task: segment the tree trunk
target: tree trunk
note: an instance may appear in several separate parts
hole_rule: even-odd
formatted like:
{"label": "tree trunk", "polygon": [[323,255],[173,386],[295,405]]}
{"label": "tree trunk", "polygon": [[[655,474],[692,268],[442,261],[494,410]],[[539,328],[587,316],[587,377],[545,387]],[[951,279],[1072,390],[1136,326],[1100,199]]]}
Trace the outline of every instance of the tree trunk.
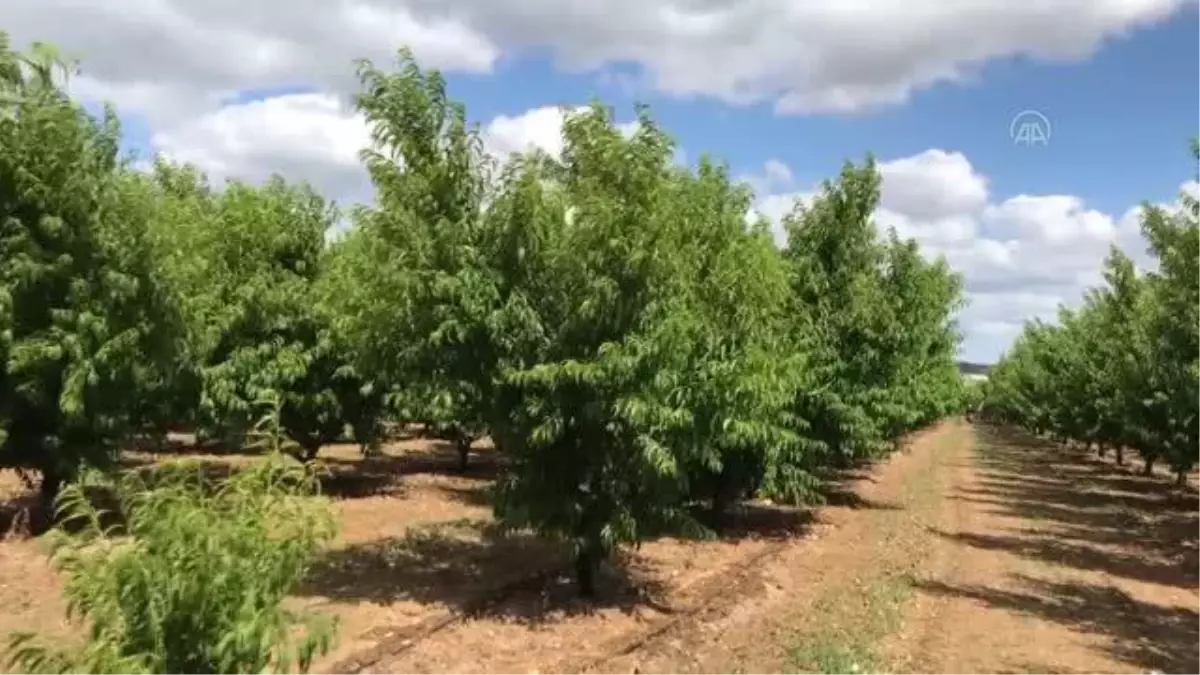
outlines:
{"label": "tree trunk", "polygon": [[359,444],[360,450],[364,457],[373,457],[378,455],[379,445],[382,436],[379,425],[374,417],[357,420],[353,425],[354,440]]}
{"label": "tree trunk", "polygon": [[380,444],[378,437],[367,439],[359,442],[360,451],[364,458],[374,458],[378,457],[382,454]]}
{"label": "tree trunk", "polygon": [[1187,483],[1187,478],[1188,470],[1184,469],[1176,469],[1175,483],[1177,487],[1185,487]]}
{"label": "tree trunk", "polygon": [[169,431],[165,426],[156,426],[153,432],[153,441],[156,451],[157,452],[162,453],[168,449]]}
{"label": "tree trunk", "polygon": [[317,457],[322,445],[321,440],[314,435],[310,435],[298,433],[293,433],[289,434],[299,447],[290,453],[295,459],[305,464],[311,464]]}
{"label": "tree trunk", "polygon": [[465,472],[469,465],[469,457],[472,441],[469,437],[461,436],[454,441],[458,452],[459,462],[459,470]]}
{"label": "tree trunk", "polygon": [[43,476],[40,488],[40,500],[41,506],[48,519],[53,519],[56,505],[55,503],[61,491],[61,488],[64,482],[64,478],[56,472],[49,470],[43,470]]}
{"label": "tree trunk", "polygon": [[589,599],[596,597],[596,575],[599,565],[599,555],[589,547],[578,553],[575,560],[575,570],[580,596]]}
{"label": "tree trunk", "polygon": [[1144,466],[1142,474],[1145,476],[1153,476],[1153,470],[1156,459],[1154,458],[1147,458]]}
{"label": "tree trunk", "polygon": [[832,450],[831,465],[836,469],[846,469],[850,467],[850,460],[849,453],[842,447],[841,443],[837,443]]}
{"label": "tree trunk", "polygon": [[1106,454],[1106,446],[1102,443],[1098,443],[1096,448],[1097,452],[1097,457],[1104,458]]}
{"label": "tree trunk", "polygon": [[1125,466],[1125,461],[1124,446],[1118,445],[1116,449],[1116,463],[1120,466]]}
{"label": "tree trunk", "polygon": [[419,437],[422,438],[432,438],[436,437],[434,425],[433,421],[423,420],[420,423],[422,428]]}
{"label": "tree trunk", "polygon": [[728,490],[726,488],[727,479],[725,469],[716,477],[711,497],[710,512],[710,518],[713,529],[718,533],[722,531],[725,523],[729,502]]}
{"label": "tree trunk", "polygon": [[51,470],[42,469],[42,482],[39,487],[39,507],[36,514],[32,513],[28,524],[30,534],[36,536],[46,533],[57,520],[56,503],[65,480],[63,476]]}

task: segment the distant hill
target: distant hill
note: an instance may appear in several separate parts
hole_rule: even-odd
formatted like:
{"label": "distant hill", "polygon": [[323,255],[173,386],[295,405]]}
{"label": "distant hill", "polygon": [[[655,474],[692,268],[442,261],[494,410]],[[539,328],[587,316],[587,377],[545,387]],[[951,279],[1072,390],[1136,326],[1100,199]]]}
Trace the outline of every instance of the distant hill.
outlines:
{"label": "distant hill", "polygon": [[979,364],[970,362],[960,361],[957,364],[961,374],[978,375],[986,375],[990,372],[991,364]]}

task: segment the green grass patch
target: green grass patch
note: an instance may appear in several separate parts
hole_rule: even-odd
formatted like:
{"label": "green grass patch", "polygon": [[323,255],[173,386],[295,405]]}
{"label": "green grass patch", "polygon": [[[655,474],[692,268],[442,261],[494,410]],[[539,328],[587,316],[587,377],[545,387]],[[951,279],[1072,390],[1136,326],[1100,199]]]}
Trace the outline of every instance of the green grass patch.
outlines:
{"label": "green grass patch", "polygon": [[899,628],[904,606],[912,594],[911,579],[906,575],[890,575],[872,581],[858,593],[843,594],[818,604],[816,616],[822,624],[821,629],[803,637],[789,650],[788,669],[797,672],[842,673],[877,672],[883,668],[878,644],[888,635]]}
{"label": "green grass patch", "polygon": [[786,669],[793,672],[840,673],[877,672],[887,669],[881,647],[884,639],[900,628],[906,605],[914,593],[912,570],[920,569],[929,550],[922,543],[926,527],[935,516],[943,496],[940,478],[945,467],[943,454],[957,444],[971,441],[959,430],[954,430],[936,440],[925,465],[908,477],[901,490],[902,509],[878,516],[872,527],[877,545],[874,549],[878,562],[868,578],[851,586],[842,585],[828,590],[805,617],[796,617],[806,624],[787,651]]}

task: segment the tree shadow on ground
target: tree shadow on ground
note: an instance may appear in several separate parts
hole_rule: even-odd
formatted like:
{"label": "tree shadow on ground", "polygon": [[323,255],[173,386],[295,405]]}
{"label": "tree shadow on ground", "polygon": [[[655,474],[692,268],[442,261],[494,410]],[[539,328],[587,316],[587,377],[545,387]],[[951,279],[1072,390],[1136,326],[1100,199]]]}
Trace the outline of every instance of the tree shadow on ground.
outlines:
{"label": "tree shadow on ground", "polygon": [[452,500],[468,506],[479,507],[490,507],[493,503],[493,484],[485,482],[480,482],[470,486],[439,484],[437,489]]}
{"label": "tree shadow on ground", "polygon": [[[422,442],[423,447],[402,449],[396,454],[350,458],[334,456],[318,457],[317,468],[322,494],[337,499],[353,499],[377,496],[404,497],[403,477],[424,473],[445,475],[491,481],[505,469],[506,463],[498,453],[486,447],[472,452],[468,469],[460,470],[457,450],[447,441]],[[151,486],[164,471],[178,470],[181,465],[193,468],[201,474],[205,483],[215,487],[262,456],[239,450],[219,451],[217,444],[199,444],[173,436],[168,440],[172,450],[162,452],[134,449],[118,457],[117,468],[121,471],[135,471]],[[35,488],[0,501],[0,536],[24,536],[41,534],[50,527],[53,514],[44,512],[37,499]],[[465,502],[480,505],[488,505],[487,484],[477,489],[460,488],[455,496]]]}
{"label": "tree shadow on ground", "polygon": [[[1081,451],[1008,429],[978,426],[977,480],[973,488],[960,490],[950,498],[981,504],[998,515],[1028,522],[1003,533],[937,533],[964,546],[1003,551],[1053,565],[1193,591],[1199,583],[1197,545],[1200,510],[1194,490],[1176,487],[1156,476],[1138,476]],[[916,584],[929,592],[967,597],[996,607],[1018,611],[1112,638],[1111,655],[1143,668],[1174,672],[1197,672],[1197,613],[1194,608],[1172,608],[1141,601],[1112,586],[1015,576],[1016,590],[1000,590],[987,587],[955,587],[929,582]]]}
{"label": "tree shadow on ground", "polygon": [[[822,507],[883,510],[901,510],[899,506],[862,497],[854,489],[853,482],[873,480],[862,466],[851,470],[828,474],[819,491],[814,504],[799,506],[772,503],[762,500],[744,500],[731,504],[718,521],[714,519],[706,504],[698,503],[691,508],[691,515],[720,539],[736,541],[747,539],[781,540],[804,535],[810,528],[815,518],[815,511]],[[480,481],[473,486],[439,484],[437,489],[453,500],[473,507],[489,507],[493,502],[493,483],[480,476]],[[693,538],[687,532],[669,531],[666,536]],[[706,538],[709,533],[696,533]]]}
{"label": "tree shadow on ground", "polygon": [[[572,559],[564,545],[522,532],[506,534],[487,520],[412,528],[403,536],[350,545],[322,555],[297,594],[336,601],[388,605],[402,601],[443,607],[458,616],[495,617],[534,624],[558,620],[565,615],[584,614],[611,607],[630,612],[644,606],[668,614],[674,611],[666,604],[667,588],[645,561],[623,550],[604,566],[598,580],[597,598],[582,601],[570,572]],[[724,540],[753,539],[785,540],[804,535],[813,522],[815,510],[811,506],[791,507],[760,501],[734,503],[723,520],[719,538]],[[396,474],[445,473],[462,478],[452,445],[433,445],[428,452],[368,459],[364,461]],[[901,507],[864,498],[854,492],[855,482],[873,482],[868,466],[862,465],[824,477],[821,501],[834,508],[895,510]],[[495,452],[473,454],[468,476],[479,479],[477,485],[437,484],[442,494],[475,507],[491,503],[492,480],[507,467]],[[381,645],[399,645],[446,620],[444,613],[405,626],[380,628]]]}
{"label": "tree shadow on ground", "polygon": [[952,586],[940,582],[924,581],[915,582],[916,587],[931,594],[968,598],[994,608],[1018,612],[1063,624],[1078,630],[1108,637],[1112,642],[1109,651],[1113,657],[1144,669],[1175,673],[1196,673],[1198,666],[1197,644],[1200,639],[1200,614],[1190,609],[1164,607],[1138,601],[1116,588],[1102,585],[1050,582],[1019,575],[1013,579],[1023,587],[1021,591],[1001,590],[983,586]]}
{"label": "tree shadow on ground", "polygon": [[467,616],[490,617],[535,624],[545,622],[563,614],[589,613],[606,607],[631,611],[638,606],[656,606],[663,593],[661,585],[641,575],[626,556],[619,556],[604,565],[597,581],[597,597],[588,601],[582,600],[569,573],[571,557],[566,546],[523,532],[505,533],[487,521],[465,521],[410,529],[405,536],[382,539],[327,552],[312,569],[297,594],[353,602],[367,602],[385,605],[403,601],[442,606]]}
{"label": "tree shadow on ground", "polygon": [[402,497],[405,493],[404,486],[395,475],[385,472],[372,471],[367,469],[346,469],[338,467],[331,467],[326,464],[318,474],[322,493],[335,499],[353,499],[376,496]]}
{"label": "tree shadow on ground", "polygon": [[890,511],[901,510],[904,507],[891,503],[878,501],[863,497],[851,489],[841,486],[832,486],[822,492],[822,501],[821,505],[847,508],[855,510],[886,510]]}
{"label": "tree shadow on ground", "polygon": [[[335,499],[349,499],[383,495],[399,496],[403,494],[403,487],[392,474],[362,467],[331,465],[321,462],[316,468],[317,478],[322,494]],[[176,461],[148,464],[135,469],[149,485],[153,485],[157,476],[168,471],[178,470],[182,465],[200,473],[205,484],[215,489],[239,471],[244,470],[248,465],[244,463],[233,463],[217,459],[187,459]]]}
{"label": "tree shadow on ground", "polygon": [[[206,489],[215,490],[239,471],[247,468],[248,464],[231,462],[212,458],[192,458],[164,461],[135,457],[121,457],[119,471],[136,473],[146,486],[152,489],[169,475],[182,471],[195,471]],[[330,470],[318,470],[318,480],[323,494],[336,498],[356,498],[384,493],[400,495],[401,488],[391,476],[336,469]],[[0,503],[0,534],[30,522],[49,524],[49,515],[43,512],[36,491],[30,491]],[[89,484],[84,488],[92,505],[103,510],[119,510],[119,504],[111,486],[106,484]],[[44,528],[31,530],[39,534]]]}
{"label": "tree shadow on ground", "polygon": [[824,507],[845,508],[856,510],[902,510],[900,506],[865,498],[843,485],[822,488],[818,502],[810,506],[778,505],[760,501],[746,501],[732,505],[717,524],[706,506],[700,504],[692,510],[698,520],[713,529],[719,539],[728,541],[753,540],[785,540],[805,535],[817,520],[820,509]]}
{"label": "tree shadow on ground", "polygon": [[486,447],[471,451],[466,469],[461,468],[459,456],[453,444],[445,441],[429,441],[421,448],[406,448],[394,453],[350,459],[335,457],[320,458],[323,463],[331,467],[338,466],[361,471],[399,476],[418,474],[436,474],[493,481],[507,469],[508,461],[499,453]]}
{"label": "tree shadow on ground", "polygon": [[718,517],[714,516],[706,504],[696,504],[691,509],[692,518],[709,530],[700,532],[668,532],[664,535],[686,539],[704,540],[713,537],[723,541],[768,540],[780,541],[800,536],[809,530],[815,519],[812,509],[752,501],[745,501],[730,505],[726,511]]}
{"label": "tree shadow on ground", "polygon": [[[689,530],[670,530],[663,532],[662,536],[690,539],[707,539],[714,535],[720,540],[737,541],[746,539],[781,540],[800,536],[806,533],[814,520],[814,510],[810,508],[770,504],[758,501],[745,501],[732,504],[721,518],[719,524],[713,520],[711,512],[705,504],[694,505],[691,509],[691,515],[698,522],[708,528],[710,532],[693,532]],[[440,484],[436,487],[441,493],[462,504],[478,507],[490,507],[493,502],[493,485],[488,482],[469,486]],[[852,508],[871,508],[890,509],[898,507],[839,493],[834,499],[838,504]]]}
{"label": "tree shadow on ground", "polygon": [[[984,469],[976,489],[959,490],[952,499],[983,504],[997,514],[1038,521],[1038,526],[1059,538],[1096,546],[1113,546],[1172,557],[1189,554],[1188,545],[1200,523],[1200,497],[1192,491],[1180,491],[1154,477],[1132,476],[1121,468],[1064,447],[1010,431],[984,428],[979,430],[980,446],[978,465]],[[1185,566],[1179,565],[1185,581],[1192,579]]]}
{"label": "tree shadow on ground", "polygon": [[[136,473],[146,486],[152,489],[169,475],[181,472],[195,472],[206,490],[216,490],[238,472],[247,468],[247,462],[236,463],[217,458],[194,458],[160,461],[123,457],[119,465],[121,471]],[[317,476],[321,494],[337,499],[350,499],[381,495],[403,496],[404,487],[390,474],[337,466],[327,467],[318,467]],[[56,525],[68,531],[77,530],[68,522],[55,522],[54,512],[43,508],[36,490],[0,502],[0,537],[40,536]],[[89,502],[103,513],[105,526],[121,527],[125,517],[112,485],[95,484],[84,487]]]}
{"label": "tree shadow on ground", "polygon": [[[11,538],[17,539],[41,536],[56,527],[68,533],[77,533],[83,530],[87,520],[79,517],[68,517],[43,508],[40,498],[35,492],[6,500],[0,504],[0,540]],[[100,528],[118,536],[123,533],[126,520],[117,494],[110,485],[88,485],[84,487],[85,501],[100,514]]]}
{"label": "tree shadow on ground", "polygon": [[967,533],[949,534],[934,530],[935,534],[958,543],[985,550],[1001,550],[1049,563],[1068,566],[1083,570],[1094,571],[1140,581],[1184,588],[1194,588],[1200,579],[1197,575],[1195,562],[1189,567],[1185,561],[1171,562],[1160,562],[1148,560],[1143,556],[1102,550],[1092,546],[1066,542],[1059,539],[1057,535],[1039,532],[1031,536],[1008,536]]}

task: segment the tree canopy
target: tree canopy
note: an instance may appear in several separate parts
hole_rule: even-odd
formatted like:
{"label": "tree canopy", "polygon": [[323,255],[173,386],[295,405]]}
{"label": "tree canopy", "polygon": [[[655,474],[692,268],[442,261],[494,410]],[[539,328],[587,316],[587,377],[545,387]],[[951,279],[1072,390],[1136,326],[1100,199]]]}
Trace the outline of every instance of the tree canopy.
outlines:
{"label": "tree canopy", "polygon": [[730,504],[755,495],[793,503],[813,498],[826,469],[883,455],[908,432],[961,409],[967,401],[954,361],[960,340],[953,319],[963,297],[959,275],[873,222],[881,181],[872,158],[847,166],[813,201],[785,218],[786,245],[776,246],[768,221],[749,217],[755,196],[720,161],[706,156],[690,167],[676,163],[672,138],[640,107],[631,133],[600,103],[564,115],[562,152],[492,157],[438,72],[422,69],[405,50],[391,69],[362,61],[356,106],[371,129],[371,143],[361,156],[376,191],[373,203],[342,210],[306,185],[276,175],[258,185],[234,180],[214,186],[198,168],[158,159],[148,171],[118,158],[115,118],[93,119],[66,95],[49,67],[4,48],[7,116],[0,120],[0,252],[0,353],[0,463],[37,469],[58,481],[109,456],[129,436],[185,427],[214,442],[241,447],[255,420],[272,409],[294,455],[308,462],[328,442],[352,436],[370,452],[384,422],[423,422],[458,445],[465,466],[474,442],[488,436],[509,465],[496,490],[495,514],[509,528],[529,528],[573,544],[581,588],[590,593],[597,565],[619,545],[669,530],[719,530]]}
{"label": "tree canopy", "polygon": [[[1200,207],[1193,195],[1183,194],[1176,209],[1144,205],[1141,226],[1154,269],[1139,271],[1129,256],[1113,247],[1104,263],[1104,285],[1090,290],[1079,309],[1060,309],[1057,324],[1038,321],[1028,324],[1010,350],[991,372],[985,410],[992,418],[1024,426],[1032,431],[1095,446],[1102,455],[1112,449],[1123,464],[1126,450],[1134,450],[1143,460],[1147,475],[1160,460],[1168,464],[1181,484],[1197,462],[1200,451],[1197,404],[1200,392]],[[1193,158],[1200,158],[1200,147],[1192,143]]]}

